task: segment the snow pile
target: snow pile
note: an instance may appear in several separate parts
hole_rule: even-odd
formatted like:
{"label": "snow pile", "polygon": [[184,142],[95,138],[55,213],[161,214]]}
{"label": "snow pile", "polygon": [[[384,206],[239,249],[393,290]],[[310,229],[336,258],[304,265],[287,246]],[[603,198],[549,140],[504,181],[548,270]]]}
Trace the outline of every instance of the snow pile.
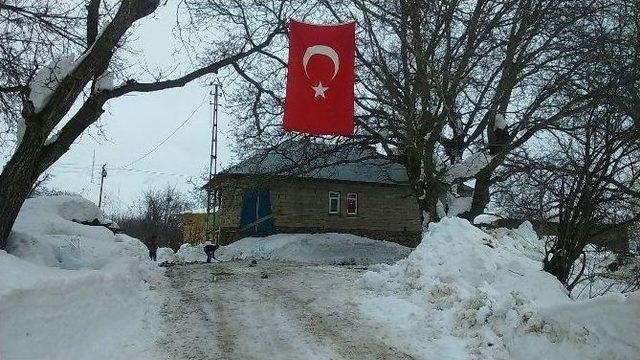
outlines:
{"label": "snow pile", "polygon": [[215,254],[220,260],[245,259],[265,259],[277,261],[287,261],[316,264],[363,265],[382,263],[392,263],[407,256],[412,249],[394,243],[376,240],[349,234],[326,233],[328,234],[279,234],[261,238],[246,238],[233,243],[225,247],[221,247]]}
{"label": "snow pile", "polygon": [[154,296],[149,290],[149,283],[158,283],[161,270],[148,260],[146,247],[138,240],[122,234],[115,235],[105,227],[84,225],[77,222],[97,220],[102,223],[107,221],[97,206],[78,196],[57,196],[28,199],[23,206],[8,240],[8,252],[0,251],[0,343],[0,359],[35,359],[39,358],[72,359],[113,359],[140,358],[139,354],[144,353],[150,358],[157,358],[153,351],[158,305]]}
{"label": "snow pile", "polygon": [[480,359],[637,359],[640,352],[640,325],[637,321],[640,310],[640,294],[610,295],[587,301],[576,302],[570,299],[561,284],[551,275],[542,271],[537,237],[528,224],[514,231],[501,230],[490,236],[459,218],[446,218],[439,223],[430,225],[421,244],[405,259],[394,265],[382,265],[362,276],[360,284],[367,294],[361,301],[361,310],[390,331],[392,337],[385,340],[395,346],[402,347],[419,358]]}
{"label": "snow pile", "polygon": [[157,249],[157,261],[159,264],[164,263],[172,263],[176,262],[177,259],[176,254],[171,248],[163,247]]}
{"label": "snow pile", "polygon": [[206,255],[204,251],[204,243],[196,245],[192,245],[187,243],[183,243],[175,255],[175,261],[178,262],[188,263],[193,262],[202,262],[206,261]]}

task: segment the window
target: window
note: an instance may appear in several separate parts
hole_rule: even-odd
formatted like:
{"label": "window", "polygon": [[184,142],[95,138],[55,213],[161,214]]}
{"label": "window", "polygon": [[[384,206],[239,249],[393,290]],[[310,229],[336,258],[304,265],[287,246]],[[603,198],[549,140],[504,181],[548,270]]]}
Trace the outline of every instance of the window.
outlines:
{"label": "window", "polygon": [[339,214],[340,212],[340,192],[336,192],[330,191],[329,194],[329,214]]}
{"label": "window", "polygon": [[347,215],[357,215],[358,211],[358,194],[356,193],[349,193],[348,192],[346,201],[347,211]]}

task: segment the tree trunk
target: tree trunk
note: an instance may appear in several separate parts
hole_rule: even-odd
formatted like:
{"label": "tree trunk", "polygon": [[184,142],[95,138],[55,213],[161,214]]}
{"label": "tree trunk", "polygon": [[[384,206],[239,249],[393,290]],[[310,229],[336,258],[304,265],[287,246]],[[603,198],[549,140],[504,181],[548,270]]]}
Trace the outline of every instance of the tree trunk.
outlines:
{"label": "tree trunk", "polygon": [[423,178],[420,178],[420,174],[408,170],[408,174],[413,193],[418,205],[422,222],[424,223],[425,219],[425,214],[429,217],[427,222],[433,222],[438,221],[440,217],[437,211],[437,205],[443,192],[443,185],[433,176],[433,172],[426,171],[426,173]]}
{"label": "tree trunk", "polygon": [[40,135],[28,129],[24,134],[24,138],[17,150],[5,167],[0,175],[0,250],[6,249],[10,233],[22,205],[41,172],[39,168],[39,160],[42,141],[36,138]]}
{"label": "tree trunk", "polygon": [[[558,238],[557,241],[551,249],[547,251],[543,264],[543,270],[553,275],[570,291],[575,283],[569,284],[569,278],[572,274],[573,266],[580,256],[583,247],[574,246],[580,241],[578,240],[582,237],[582,233],[576,229],[577,235],[558,234]],[[574,249],[581,249],[577,251]],[[578,277],[582,274],[580,273]]]}
{"label": "tree trunk", "polygon": [[479,215],[483,213],[490,200],[490,194],[491,178],[492,172],[488,171],[480,171],[475,178],[476,182],[474,188],[472,199],[471,209],[468,211],[460,215],[460,217],[464,218],[471,222]]}
{"label": "tree trunk", "polygon": [[580,254],[564,254],[559,252],[553,254],[553,257],[549,260],[545,260],[543,266],[543,270],[553,275],[566,287],[570,290],[569,285],[569,277],[571,273],[573,265],[578,258]]}

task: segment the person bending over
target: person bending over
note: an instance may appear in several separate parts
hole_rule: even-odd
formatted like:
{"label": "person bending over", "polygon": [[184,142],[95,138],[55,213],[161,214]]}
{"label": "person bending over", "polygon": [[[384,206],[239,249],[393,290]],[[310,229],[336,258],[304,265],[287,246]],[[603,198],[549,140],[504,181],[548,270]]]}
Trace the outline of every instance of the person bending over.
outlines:
{"label": "person bending over", "polygon": [[212,258],[215,259],[215,252],[219,246],[218,244],[212,244],[209,240],[205,242],[204,250],[207,256],[207,263],[210,263]]}

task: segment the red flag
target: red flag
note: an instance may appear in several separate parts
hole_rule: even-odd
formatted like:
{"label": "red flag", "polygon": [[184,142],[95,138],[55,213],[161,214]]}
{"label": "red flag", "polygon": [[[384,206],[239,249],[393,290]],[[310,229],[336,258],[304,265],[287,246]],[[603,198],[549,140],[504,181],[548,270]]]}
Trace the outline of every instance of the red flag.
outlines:
{"label": "red flag", "polygon": [[316,25],[303,23],[291,20],[289,28],[289,55],[284,118],[284,130],[289,131],[296,131],[320,135],[340,135],[351,136],[354,132],[354,83],[355,23],[331,25]]}

